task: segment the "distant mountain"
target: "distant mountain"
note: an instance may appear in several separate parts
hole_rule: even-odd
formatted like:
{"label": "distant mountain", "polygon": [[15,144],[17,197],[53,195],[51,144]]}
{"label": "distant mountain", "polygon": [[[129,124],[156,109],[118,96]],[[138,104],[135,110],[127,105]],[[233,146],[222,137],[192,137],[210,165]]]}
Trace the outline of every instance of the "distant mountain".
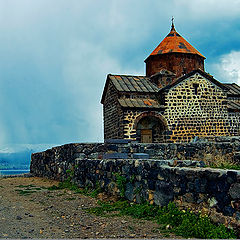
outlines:
{"label": "distant mountain", "polygon": [[37,145],[29,144],[15,144],[13,145],[0,146],[0,170],[5,169],[29,169],[30,166],[31,154],[37,152],[43,151],[47,149],[51,148],[57,144],[35,144]]}

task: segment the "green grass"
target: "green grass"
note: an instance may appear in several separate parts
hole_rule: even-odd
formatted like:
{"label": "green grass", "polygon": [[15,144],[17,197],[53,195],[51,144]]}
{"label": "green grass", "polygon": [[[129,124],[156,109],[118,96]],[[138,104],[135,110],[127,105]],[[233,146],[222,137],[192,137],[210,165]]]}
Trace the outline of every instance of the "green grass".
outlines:
{"label": "green grass", "polygon": [[[154,205],[149,205],[148,203],[140,204],[134,204],[124,200],[113,203],[106,203],[100,202],[98,207],[91,208],[86,210],[90,213],[95,214],[99,216],[120,216],[127,215],[137,219],[143,219],[155,221],[159,223],[161,232],[167,233],[168,232],[172,232],[180,236],[187,238],[216,238],[221,239],[236,238],[236,234],[233,230],[227,229],[223,224],[217,225],[213,223],[208,217],[204,217],[199,214],[195,214],[188,211],[182,211],[178,209],[174,203],[170,203],[165,207],[161,207]],[[167,227],[170,230],[166,230]]]}
{"label": "green grass", "polygon": [[230,158],[227,158],[223,156],[217,156],[217,155],[212,159],[204,159],[204,161],[206,165],[206,167],[216,168],[225,169],[240,170],[240,165],[235,162]]}
{"label": "green grass", "polygon": [[92,197],[97,197],[98,194],[102,191],[98,183],[96,185],[95,189],[89,187],[81,188],[80,188],[69,179],[68,179],[63,182],[61,182],[57,185],[59,186],[54,185],[48,188],[48,190],[53,191],[55,190],[68,189],[75,192],[77,194],[83,194]]}
{"label": "green grass", "polygon": [[28,190],[27,190],[18,189],[14,191],[17,191],[19,195],[29,195],[36,192],[37,191],[32,190]]}
{"label": "green grass", "polygon": [[[137,204],[131,203],[123,199],[113,203],[99,202],[99,206],[92,208],[86,209],[87,212],[100,216],[123,216],[125,215],[130,216],[136,219],[142,219],[156,221],[159,225],[160,232],[166,234],[172,232],[180,236],[187,238],[205,238],[232,239],[237,237],[235,232],[221,224],[214,224],[208,217],[204,217],[199,214],[193,213],[187,210],[183,211],[179,210],[174,203],[169,203],[168,206],[161,207],[147,203]],[[79,193],[93,197],[96,197],[101,191],[99,184],[96,184],[96,188],[92,189],[88,187],[81,189],[71,181],[71,177],[69,177],[64,182],[60,182],[58,186],[53,186],[47,189],[50,190],[68,189],[78,193]],[[126,182],[126,179],[116,174],[116,182],[120,190],[120,193],[124,191]]]}
{"label": "green grass", "polygon": [[37,186],[31,184],[29,185],[18,185],[15,187],[22,188],[32,188]]}
{"label": "green grass", "polygon": [[210,239],[217,238],[222,239],[235,238],[237,237],[234,231],[227,228],[222,224],[217,225],[211,222],[211,221],[208,217],[202,216],[199,214],[195,214],[188,211],[180,211],[174,203],[169,203],[168,206],[159,209],[157,216],[157,220],[159,224],[170,225],[175,233],[182,236],[187,238],[190,237]]}
{"label": "green grass", "polygon": [[19,188],[21,189],[17,189],[14,191],[18,192],[19,195],[29,195],[38,191],[42,190],[45,187],[38,187],[34,185],[30,184],[31,185],[19,185],[15,187]]}
{"label": "green grass", "polygon": [[209,167],[214,168],[227,169],[236,170],[240,170],[240,165],[228,164],[230,163],[223,163],[225,164],[221,164],[215,165],[213,164],[209,165]]}

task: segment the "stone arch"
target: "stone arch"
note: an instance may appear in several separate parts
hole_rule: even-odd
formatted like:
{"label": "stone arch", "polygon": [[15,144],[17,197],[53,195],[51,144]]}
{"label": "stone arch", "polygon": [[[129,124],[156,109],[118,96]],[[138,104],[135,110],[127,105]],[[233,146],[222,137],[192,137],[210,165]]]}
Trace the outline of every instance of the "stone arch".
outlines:
{"label": "stone arch", "polygon": [[166,132],[168,131],[168,127],[167,122],[163,116],[157,113],[153,112],[144,112],[137,117],[134,123],[133,127],[136,131],[136,140],[140,142],[151,143],[151,142],[155,143],[160,142],[165,142],[166,140]]}

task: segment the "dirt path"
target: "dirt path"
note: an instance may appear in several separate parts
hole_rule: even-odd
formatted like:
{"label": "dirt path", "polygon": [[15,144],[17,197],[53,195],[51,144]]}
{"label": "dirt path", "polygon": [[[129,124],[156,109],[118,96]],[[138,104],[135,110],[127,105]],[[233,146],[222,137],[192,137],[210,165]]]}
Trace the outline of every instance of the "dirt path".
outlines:
{"label": "dirt path", "polygon": [[158,224],[148,221],[138,220],[128,217],[98,217],[83,210],[97,205],[97,200],[80,194],[76,194],[70,191],[66,190],[49,191],[47,188],[50,186],[59,184],[57,182],[45,179],[32,177],[28,178],[19,177],[17,178],[0,178],[0,238],[167,238],[165,237],[173,238],[173,235],[161,234],[158,229]]}

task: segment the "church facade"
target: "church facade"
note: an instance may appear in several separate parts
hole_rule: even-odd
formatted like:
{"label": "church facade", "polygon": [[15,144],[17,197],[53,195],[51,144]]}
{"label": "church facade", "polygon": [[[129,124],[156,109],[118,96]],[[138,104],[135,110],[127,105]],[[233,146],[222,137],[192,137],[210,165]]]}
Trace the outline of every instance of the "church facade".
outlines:
{"label": "church facade", "polygon": [[204,63],[205,57],[186,41],[175,29],[173,23],[171,31],[149,56],[145,61],[146,65],[146,76],[118,75],[108,74],[101,101],[103,105],[104,129],[104,139],[127,139],[145,143],[170,142],[189,142],[196,136],[210,139],[216,136],[231,136],[240,135],[240,87],[236,84],[227,84],[221,83],[204,71]]}

